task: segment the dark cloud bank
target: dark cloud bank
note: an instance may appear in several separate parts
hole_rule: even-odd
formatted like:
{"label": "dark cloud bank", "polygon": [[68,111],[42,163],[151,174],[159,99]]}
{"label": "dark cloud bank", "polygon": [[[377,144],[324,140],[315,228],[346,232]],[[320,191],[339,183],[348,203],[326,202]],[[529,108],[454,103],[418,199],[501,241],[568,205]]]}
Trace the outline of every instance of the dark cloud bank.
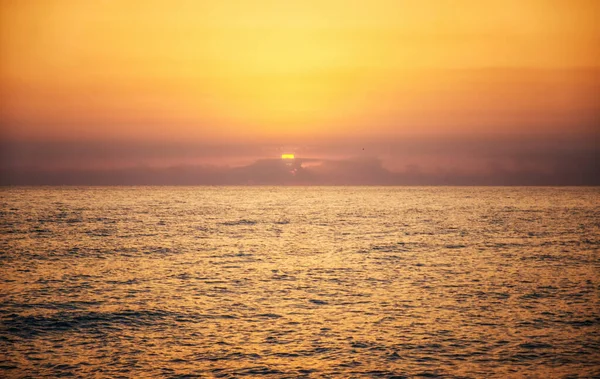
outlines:
{"label": "dark cloud bank", "polygon": [[558,162],[552,171],[544,172],[536,170],[510,170],[500,167],[491,166],[487,172],[477,173],[441,168],[436,171],[424,171],[413,165],[402,170],[393,172],[384,168],[379,159],[357,159],[320,161],[316,164],[306,167],[302,167],[303,160],[297,160],[294,164],[288,165],[280,160],[258,160],[251,165],[240,167],[188,166],[177,166],[166,168],[136,167],[132,168],[87,170],[79,169],[48,170],[31,168],[21,169],[3,169],[0,174],[0,184],[5,185],[600,185],[600,170],[589,162]]}
{"label": "dark cloud bank", "polygon": [[[92,157],[98,163],[116,155],[123,159],[133,156],[139,158],[157,151],[156,146],[127,149],[124,145],[107,151],[104,145],[45,145],[17,144],[5,145],[0,172],[0,185],[600,185],[599,149],[595,138],[574,140],[558,139],[527,141],[410,141],[385,145],[381,143],[353,145],[346,151],[336,146],[328,146],[327,150],[348,154],[362,145],[375,152],[377,156],[385,156],[386,161],[366,155],[353,158],[327,159],[297,159],[293,162],[285,162],[280,159],[260,159],[246,165],[237,167],[175,163],[168,167],[156,167],[143,163],[117,168],[93,168],[85,162]],[[178,150],[186,157],[194,155],[193,151],[212,152],[207,148],[164,146],[163,156],[178,158]],[[72,168],[52,168],[52,164],[66,160],[84,163]],[[246,152],[238,148],[230,148],[230,152],[254,153],[256,148]],[[394,161],[393,169],[387,169],[389,161]],[[322,155],[316,147],[312,152],[317,156]],[[211,156],[223,150],[215,148]],[[456,157],[462,157],[457,164]]]}

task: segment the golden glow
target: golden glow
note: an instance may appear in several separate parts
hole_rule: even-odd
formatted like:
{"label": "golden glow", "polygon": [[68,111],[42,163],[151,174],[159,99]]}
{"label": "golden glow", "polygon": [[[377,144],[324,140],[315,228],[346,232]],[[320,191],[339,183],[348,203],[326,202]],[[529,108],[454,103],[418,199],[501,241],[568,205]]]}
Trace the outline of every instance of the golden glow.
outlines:
{"label": "golden glow", "polygon": [[597,107],[600,26],[595,17],[600,11],[600,2],[585,0],[562,1],[520,0],[489,1],[463,0],[459,8],[452,1],[380,0],[367,1],[337,0],[274,1],[260,0],[187,1],[108,0],[100,1],[54,0],[0,1],[0,86],[1,96],[0,121],[5,135],[21,138],[102,138],[256,139],[375,134],[397,132],[550,129],[596,119]]}
{"label": "golden glow", "polygon": [[281,159],[286,160],[291,159],[295,159],[295,158],[294,154],[282,154],[281,157]]}

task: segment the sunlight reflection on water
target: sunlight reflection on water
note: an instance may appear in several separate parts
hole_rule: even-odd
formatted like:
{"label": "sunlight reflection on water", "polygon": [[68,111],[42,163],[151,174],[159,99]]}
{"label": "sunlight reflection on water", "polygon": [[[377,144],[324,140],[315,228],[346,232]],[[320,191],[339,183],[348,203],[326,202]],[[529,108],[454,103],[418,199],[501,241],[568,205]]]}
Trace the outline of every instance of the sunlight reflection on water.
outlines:
{"label": "sunlight reflection on water", "polygon": [[600,190],[596,188],[338,188],[195,187],[179,188],[124,187],[120,188],[13,188],[1,190],[0,311],[0,376],[121,376],[146,377],[168,376],[379,377],[426,375],[456,377],[598,375],[600,358],[599,271]]}

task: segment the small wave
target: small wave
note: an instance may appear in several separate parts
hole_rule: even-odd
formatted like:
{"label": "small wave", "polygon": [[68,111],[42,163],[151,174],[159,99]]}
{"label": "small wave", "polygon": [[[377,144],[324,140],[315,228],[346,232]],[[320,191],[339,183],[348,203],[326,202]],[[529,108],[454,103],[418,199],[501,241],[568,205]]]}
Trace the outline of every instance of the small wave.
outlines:
{"label": "small wave", "polygon": [[401,251],[406,251],[403,244],[397,243],[399,244],[395,244],[375,245],[371,246],[371,250],[379,252],[383,252],[390,253]]}
{"label": "small wave", "polygon": [[444,246],[446,247],[444,248],[451,249],[459,249],[467,247],[465,246],[467,245],[457,244],[449,244]]}
{"label": "small wave", "polygon": [[278,314],[270,313],[265,313],[263,314],[259,314],[254,316],[254,317],[261,318],[281,318],[282,316]]}
{"label": "small wave", "polygon": [[552,348],[552,345],[544,343],[540,343],[530,342],[528,343],[524,343],[519,345],[520,348],[525,349],[529,349],[527,350],[534,349],[545,349]]}
{"label": "small wave", "polygon": [[3,317],[1,330],[24,337],[32,337],[41,334],[60,332],[79,329],[101,329],[126,326],[140,326],[151,325],[166,318],[171,318],[179,315],[175,313],[159,310],[126,310],[118,312],[60,312],[51,316],[21,316],[14,314]]}
{"label": "small wave", "polygon": [[222,225],[229,226],[248,225],[254,225],[258,222],[251,220],[241,219],[242,220],[231,221],[227,221],[220,224]]}
{"label": "small wave", "polygon": [[437,378],[441,377],[440,375],[435,373],[429,372],[420,372],[422,373],[417,373],[416,372],[415,377],[432,378]]}
{"label": "small wave", "polygon": [[285,373],[279,370],[270,368],[266,366],[258,366],[235,371],[235,374],[243,376],[266,375],[270,375],[283,374]]}
{"label": "small wave", "polygon": [[585,327],[592,326],[600,324],[600,318],[593,318],[595,319],[577,320],[563,321],[563,323],[577,327]]}

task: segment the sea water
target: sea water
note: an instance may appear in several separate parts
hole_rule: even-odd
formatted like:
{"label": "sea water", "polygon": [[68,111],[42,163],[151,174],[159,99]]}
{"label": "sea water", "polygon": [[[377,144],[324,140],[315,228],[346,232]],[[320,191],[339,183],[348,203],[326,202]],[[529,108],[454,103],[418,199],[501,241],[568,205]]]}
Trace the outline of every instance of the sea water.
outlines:
{"label": "sea water", "polygon": [[0,189],[0,377],[209,377],[340,378],[458,377],[462,378],[600,376],[600,188],[302,187],[20,187]]}

